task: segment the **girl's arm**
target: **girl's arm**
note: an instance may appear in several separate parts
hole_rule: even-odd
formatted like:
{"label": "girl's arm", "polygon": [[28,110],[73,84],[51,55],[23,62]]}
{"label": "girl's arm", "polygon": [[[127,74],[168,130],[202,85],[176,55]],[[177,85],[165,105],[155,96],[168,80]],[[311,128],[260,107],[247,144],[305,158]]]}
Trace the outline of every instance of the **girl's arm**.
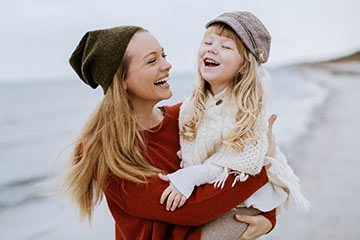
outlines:
{"label": "girl's arm", "polygon": [[[265,161],[264,158],[269,146],[267,141],[265,132],[263,132],[259,141],[256,146],[249,144],[245,145],[244,151],[240,153],[236,151],[230,146],[223,144],[221,145],[220,149],[207,159],[203,164],[186,167],[177,171],[167,175],[167,178],[162,180],[170,180],[170,185],[166,188],[161,196],[161,203],[167,198],[167,202],[166,209],[174,211],[178,207],[180,208],[191,194],[195,186],[199,186],[208,183],[215,183],[215,187],[223,187],[226,179],[230,173],[235,173],[237,176],[233,183],[233,186],[236,181],[245,181],[249,175],[254,175],[258,174],[264,165]],[[186,153],[182,155],[183,161],[191,156]],[[249,172],[252,174],[245,174]]]}
{"label": "girl's arm", "polygon": [[170,174],[166,175],[159,174],[160,179],[167,182],[170,182],[168,187],[164,190],[160,198],[161,205],[166,199],[166,210],[170,211],[174,211],[178,208],[182,207],[190,196],[195,186],[199,186],[214,181],[222,173],[226,177],[228,173],[227,169],[208,163],[197,165],[187,167],[176,171]]}
{"label": "girl's arm", "polygon": [[208,183],[210,183],[216,179],[220,174],[224,172],[224,168],[210,163],[203,163],[205,164],[196,165],[177,170],[177,171],[167,175],[170,181],[178,191],[188,199],[193,191],[195,186],[199,186]]}
{"label": "girl's arm", "polygon": [[254,176],[250,176],[245,182],[241,182],[232,187],[231,184],[234,180],[234,176],[230,176],[223,189],[215,188],[211,185],[207,184],[199,187],[195,190],[183,207],[174,212],[168,212],[160,202],[159,197],[164,190],[169,184],[164,182],[157,176],[150,178],[146,184],[140,184],[121,180],[117,177],[112,177],[108,186],[105,191],[106,196],[119,206],[124,211],[133,216],[166,222],[179,225],[192,226],[198,226],[210,221],[223,214],[244,201],[268,181],[265,169],[263,168],[260,173]]}

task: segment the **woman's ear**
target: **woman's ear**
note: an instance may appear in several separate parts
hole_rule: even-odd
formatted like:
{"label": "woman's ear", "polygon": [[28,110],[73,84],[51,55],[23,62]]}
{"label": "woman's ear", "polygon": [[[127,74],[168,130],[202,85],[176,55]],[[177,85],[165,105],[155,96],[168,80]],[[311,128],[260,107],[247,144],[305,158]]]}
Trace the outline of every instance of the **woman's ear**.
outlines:
{"label": "woman's ear", "polygon": [[125,81],[123,81],[123,85],[122,83],[124,89],[127,90],[127,82]]}

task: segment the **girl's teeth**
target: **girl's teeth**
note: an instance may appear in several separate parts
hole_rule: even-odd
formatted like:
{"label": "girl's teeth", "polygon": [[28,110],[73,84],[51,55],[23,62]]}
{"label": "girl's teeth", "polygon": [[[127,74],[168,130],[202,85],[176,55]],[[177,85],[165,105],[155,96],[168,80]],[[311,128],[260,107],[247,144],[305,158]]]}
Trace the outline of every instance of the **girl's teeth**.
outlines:
{"label": "girl's teeth", "polygon": [[215,61],[207,59],[205,59],[205,61],[204,61],[206,66],[211,66],[209,65],[213,66],[217,66],[220,64]]}

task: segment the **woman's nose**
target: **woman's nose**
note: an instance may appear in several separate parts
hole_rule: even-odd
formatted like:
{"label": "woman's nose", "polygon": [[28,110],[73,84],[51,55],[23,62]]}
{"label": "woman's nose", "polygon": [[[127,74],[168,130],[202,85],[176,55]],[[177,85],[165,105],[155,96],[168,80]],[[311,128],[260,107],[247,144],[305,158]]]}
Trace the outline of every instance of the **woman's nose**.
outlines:
{"label": "woman's nose", "polygon": [[172,67],[172,65],[165,59],[164,58],[162,65],[161,66],[161,70],[164,71],[169,71]]}

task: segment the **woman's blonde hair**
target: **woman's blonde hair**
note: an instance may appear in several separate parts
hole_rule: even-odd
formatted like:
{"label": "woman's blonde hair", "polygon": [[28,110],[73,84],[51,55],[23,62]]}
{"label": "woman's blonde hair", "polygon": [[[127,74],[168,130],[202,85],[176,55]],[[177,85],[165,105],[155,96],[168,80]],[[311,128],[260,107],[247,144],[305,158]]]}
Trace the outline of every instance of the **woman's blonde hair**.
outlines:
{"label": "woman's blonde hair", "polygon": [[[238,109],[236,116],[236,124],[231,135],[227,136],[222,139],[223,143],[228,145],[238,152],[242,152],[244,148],[244,145],[248,143],[257,144],[258,140],[258,137],[255,132],[255,126],[257,117],[260,115],[263,108],[263,102],[264,92],[257,72],[258,64],[254,55],[248,51],[236,33],[227,25],[220,23],[214,23],[207,30],[204,37],[208,34],[212,33],[232,39],[235,42],[240,55],[244,56],[244,63],[234,77],[230,84],[230,89],[232,100],[234,100]],[[199,85],[195,88],[191,97],[191,101],[194,105],[192,114],[193,118],[185,122],[180,129],[180,134],[189,141],[193,141],[196,137],[197,130],[205,110],[205,101],[207,97],[211,92],[210,85],[201,75],[199,68],[198,71],[200,81]]]}
{"label": "woman's blonde hair", "polygon": [[145,135],[140,130],[126,91],[123,86],[126,76],[130,59],[126,54],[115,75],[111,85],[102,101],[89,118],[75,144],[73,152],[70,159],[70,165],[67,170],[64,183],[62,187],[63,191],[69,193],[80,209],[80,217],[82,220],[87,217],[90,223],[92,217],[94,206],[101,202],[103,195],[103,190],[107,188],[109,176],[114,175],[122,179],[139,183],[145,183],[147,177],[152,176],[161,171],[151,165],[144,156],[146,153]]}

